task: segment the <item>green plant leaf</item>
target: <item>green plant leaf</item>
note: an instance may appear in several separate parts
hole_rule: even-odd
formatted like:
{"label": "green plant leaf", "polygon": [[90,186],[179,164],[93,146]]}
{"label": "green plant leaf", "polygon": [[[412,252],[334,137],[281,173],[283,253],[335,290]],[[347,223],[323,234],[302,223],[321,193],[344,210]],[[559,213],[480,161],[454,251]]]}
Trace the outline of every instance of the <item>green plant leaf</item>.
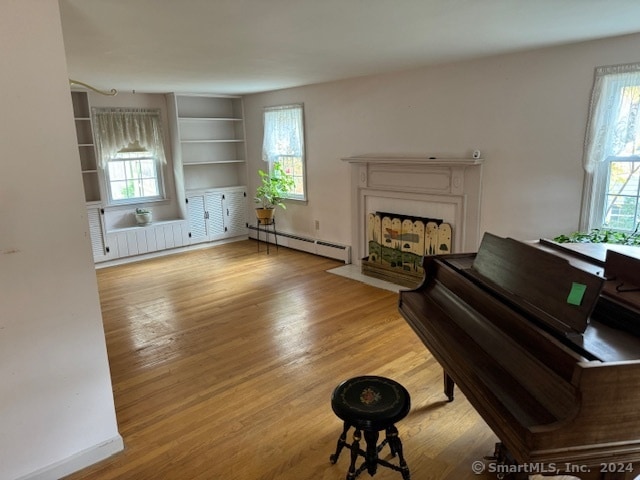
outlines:
{"label": "green plant leaf", "polygon": [[608,229],[593,229],[589,232],[575,232],[568,234],[562,234],[553,238],[553,240],[559,243],[603,243],[618,244],[636,246],[640,246],[640,236],[637,227],[635,232],[629,233]]}

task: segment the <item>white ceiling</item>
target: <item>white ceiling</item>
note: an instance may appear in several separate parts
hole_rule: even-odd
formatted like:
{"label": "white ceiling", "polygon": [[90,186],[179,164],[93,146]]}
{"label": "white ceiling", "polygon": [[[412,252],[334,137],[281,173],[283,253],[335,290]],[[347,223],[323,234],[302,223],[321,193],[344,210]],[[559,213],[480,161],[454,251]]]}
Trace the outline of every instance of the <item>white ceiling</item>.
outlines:
{"label": "white ceiling", "polygon": [[241,94],[272,90],[398,70],[495,54],[640,32],[640,0],[59,0],[70,77],[102,88],[144,92],[189,92]]}

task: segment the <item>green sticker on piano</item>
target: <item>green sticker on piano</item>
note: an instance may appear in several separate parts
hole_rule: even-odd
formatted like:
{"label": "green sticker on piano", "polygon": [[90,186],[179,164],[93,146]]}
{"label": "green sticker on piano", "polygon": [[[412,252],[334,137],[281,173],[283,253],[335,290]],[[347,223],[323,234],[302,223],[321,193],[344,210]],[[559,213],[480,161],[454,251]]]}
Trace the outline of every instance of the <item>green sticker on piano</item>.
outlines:
{"label": "green sticker on piano", "polygon": [[567,303],[578,306],[581,304],[584,294],[586,290],[586,285],[579,283],[573,282],[572,285],[571,290],[567,298]]}

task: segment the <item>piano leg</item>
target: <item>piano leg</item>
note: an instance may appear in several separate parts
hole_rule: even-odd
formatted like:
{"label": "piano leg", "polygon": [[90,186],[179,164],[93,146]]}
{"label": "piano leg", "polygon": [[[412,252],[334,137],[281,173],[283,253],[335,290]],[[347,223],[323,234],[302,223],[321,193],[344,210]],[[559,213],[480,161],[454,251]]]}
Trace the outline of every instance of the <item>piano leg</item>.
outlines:
{"label": "piano leg", "polygon": [[446,371],[443,371],[444,377],[444,392],[447,397],[449,402],[452,402],[454,399],[454,391],[455,383],[451,377],[450,377]]}

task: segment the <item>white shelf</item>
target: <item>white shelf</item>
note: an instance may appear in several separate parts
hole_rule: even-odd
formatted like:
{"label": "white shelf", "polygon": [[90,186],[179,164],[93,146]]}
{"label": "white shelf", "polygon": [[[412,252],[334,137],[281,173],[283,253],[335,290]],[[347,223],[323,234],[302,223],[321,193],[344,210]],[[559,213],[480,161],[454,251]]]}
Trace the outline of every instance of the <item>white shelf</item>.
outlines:
{"label": "white shelf", "polygon": [[244,118],[232,117],[187,117],[181,116],[183,117],[179,117],[179,121],[183,122],[183,121],[187,122],[191,121],[198,122],[217,121],[236,122],[242,122]]}
{"label": "white shelf", "polygon": [[183,191],[241,185],[246,183],[245,163],[246,155],[243,106],[241,97],[237,96],[186,94],[171,94],[169,99],[174,155],[174,160],[183,173]]}
{"label": "white shelf", "polygon": [[147,229],[152,226],[159,227],[168,225],[181,224],[185,221],[181,219],[170,219],[168,220],[154,221],[146,225],[137,225],[125,227],[118,227],[112,228],[106,231],[107,234],[111,234],[115,233],[140,230]]}
{"label": "white shelf", "polygon": [[444,157],[440,158],[434,157],[408,156],[365,155],[343,158],[342,160],[350,163],[359,164],[380,164],[397,165],[401,164],[406,165],[454,166],[471,166],[483,164],[483,159],[479,158],[454,158]]}
{"label": "white shelf", "polygon": [[204,139],[200,140],[181,140],[181,143],[242,143],[245,141],[242,139]]}
{"label": "white shelf", "polygon": [[82,174],[86,203],[92,205],[101,203],[101,196],[93,135],[93,129],[87,92],[81,91],[72,91],[71,93],[80,162],[80,169]]}
{"label": "white shelf", "polygon": [[224,160],[216,160],[199,162],[195,162],[183,163],[183,166],[187,167],[196,166],[211,165],[220,164],[241,163],[245,164],[245,160],[237,159],[230,159]]}

